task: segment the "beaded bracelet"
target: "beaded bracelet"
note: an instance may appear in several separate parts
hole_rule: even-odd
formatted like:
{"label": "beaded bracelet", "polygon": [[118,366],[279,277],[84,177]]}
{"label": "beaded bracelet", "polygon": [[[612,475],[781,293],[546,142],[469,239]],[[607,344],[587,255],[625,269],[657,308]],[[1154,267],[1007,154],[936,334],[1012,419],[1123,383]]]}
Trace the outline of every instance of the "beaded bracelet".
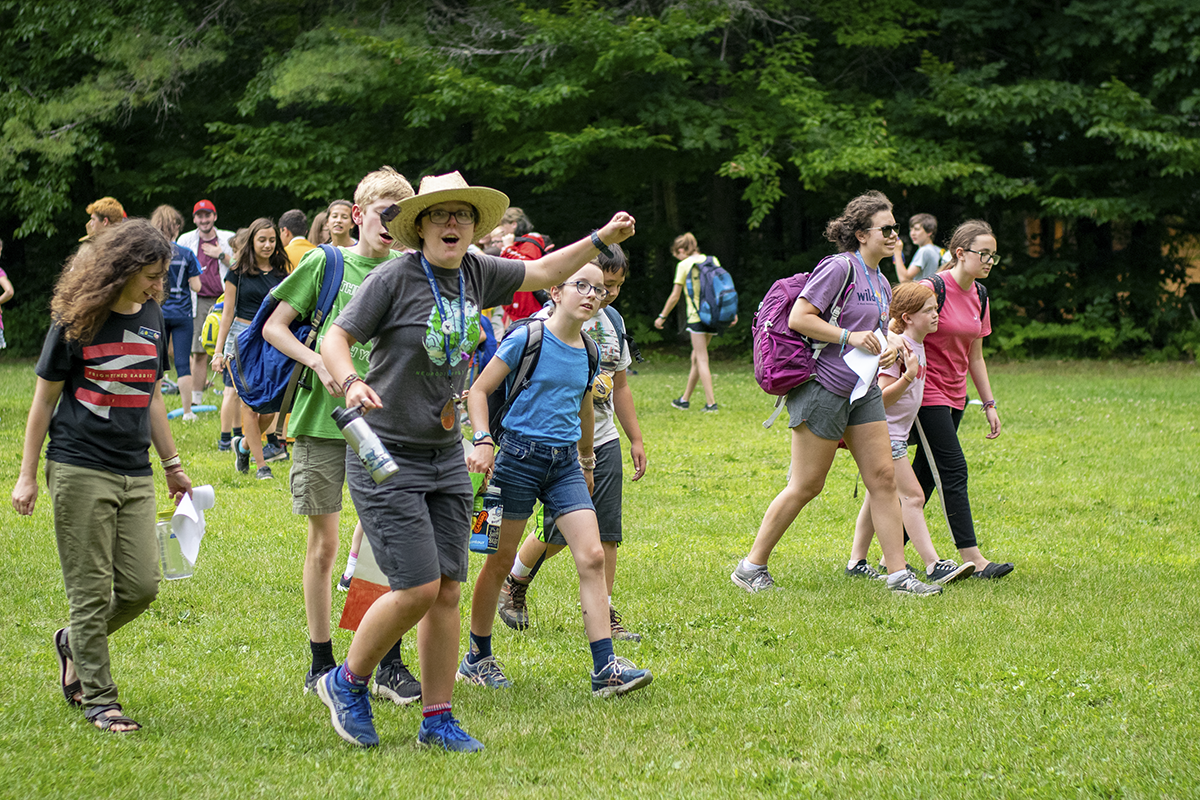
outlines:
{"label": "beaded bracelet", "polygon": [[177,467],[181,465],[181,459],[178,453],[168,459],[161,459],[161,464],[164,470],[171,467]]}
{"label": "beaded bracelet", "polygon": [[840,354],[844,354],[845,347],[848,342],[850,335],[850,331],[847,329],[842,329],[842,333],[840,339]]}
{"label": "beaded bracelet", "polygon": [[593,246],[602,253],[610,258],[614,256],[609,248],[600,238],[597,231],[593,230],[590,236]]}
{"label": "beaded bracelet", "polygon": [[594,455],[589,457],[579,456],[579,462],[582,469],[590,471],[595,469],[596,463],[596,456]]}
{"label": "beaded bracelet", "polygon": [[362,379],[356,374],[352,374],[343,381],[342,386],[344,395],[348,391],[349,387]]}
{"label": "beaded bracelet", "polygon": [[994,409],[996,406],[996,402],[993,398],[993,400],[985,401],[982,404],[982,410]]}

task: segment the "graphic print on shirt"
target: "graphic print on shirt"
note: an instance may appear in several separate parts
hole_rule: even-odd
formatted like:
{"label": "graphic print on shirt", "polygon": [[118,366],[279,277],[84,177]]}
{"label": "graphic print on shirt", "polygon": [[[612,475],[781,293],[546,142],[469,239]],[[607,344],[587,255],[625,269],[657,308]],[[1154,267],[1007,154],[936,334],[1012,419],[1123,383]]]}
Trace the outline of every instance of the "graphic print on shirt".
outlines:
{"label": "graphic print on shirt", "polygon": [[[159,339],[159,331],[143,328],[152,338],[124,330],[123,341],[84,346],[82,352],[85,368],[85,377],[96,389],[81,386],[75,389],[75,398],[86,408],[100,418],[109,419],[112,407],[133,408],[145,408],[149,406],[156,377],[159,354],[158,347],[152,339]],[[143,384],[146,388],[137,388],[136,384]]]}
{"label": "graphic print on shirt", "polygon": [[613,376],[621,355],[621,343],[616,339],[615,331],[611,332],[600,322],[599,317],[594,317],[584,326],[584,332],[596,342],[600,356],[600,362],[592,386],[592,398],[595,406],[607,406],[612,404]]}
{"label": "graphic print on shirt", "polygon": [[463,319],[460,314],[461,298],[446,301],[448,318],[443,320],[437,303],[433,303],[428,319],[424,344],[430,359],[435,366],[446,366],[446,344],[449,345],[451,362],[449,366],[453,368],[468,361],[481,339],[479,308],[467,299],[463,314],[465,314],[466,334],[464,338],[459,335],[459,327]]}

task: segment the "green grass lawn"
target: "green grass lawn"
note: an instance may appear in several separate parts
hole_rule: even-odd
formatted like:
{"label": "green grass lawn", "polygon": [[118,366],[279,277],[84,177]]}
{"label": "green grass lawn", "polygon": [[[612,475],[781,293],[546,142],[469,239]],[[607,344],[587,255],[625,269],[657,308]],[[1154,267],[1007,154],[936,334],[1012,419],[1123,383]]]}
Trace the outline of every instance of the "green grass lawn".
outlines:
{"label": "green grass lawn", "polygon": [[[625,529],[615,604],[645,641],[616,648],[656,674],[649,688],[613,702],[592,699],[573,566],[565,556],[546,566],[530,594],[534,627],[523,633],[496,628],[495,647],[516,686],[510,692],[457,687],[454,713],[488,748],[479,756],[449,756],[416,748],[417,709],[375,704],[382,747],[363,753],[338,739],[319,700],[300,692],[308,657],[300,581],[305,522],[291,513],[284,465],[270,483],[235,474],[230,455],[215,452],[216,416],[173,427],[192,482],[214,484],[218,497],[194,578],[164,584],[152,610],[113,637],[114,670],[127,711],[147,728],[125,737],[94,732],[61,698],[50,636],[67,618],[47,495],[31,519],[0,510],[0,574],[7,601],[0,627],[6,678],[0,685],[0,797],[43,798],[647,796],[954,797],[1195,797],[1200,795],[1200,602],[1196,528],[1200,507],[1199,373],[1194,366],[1048,362],[991,366],[1005,428],[999,439],[985,442],[983,414],[969,408],[962,430],[981,545],[989,556],[1018,564],[1002,582],[966,581],[929,600],[891,596],[881,585],[842,577],[859,498],[852,460],[839,453],[823,494],[803,512],[772,557],[771,570],[784,591],[753,597],[732,586],[728,573],[749,547],[764,509],[783,483],[788,454],[788,431],[760,427],[771,407],[745,363],[717,363],[718,415],[672,410],[686,375],[686,361],[658,353],[631,378],[651,465],[644,480],[626,486]],[[15,479],[33,380],[31,363],[0,365],[0,462],[8,492]],[[935,500],[927,517],[942,555],[955,554]],[[342,658],[351,634],[338,631],[334,651]],[[342,543],[348,544],[354,515],[345,514]]]}

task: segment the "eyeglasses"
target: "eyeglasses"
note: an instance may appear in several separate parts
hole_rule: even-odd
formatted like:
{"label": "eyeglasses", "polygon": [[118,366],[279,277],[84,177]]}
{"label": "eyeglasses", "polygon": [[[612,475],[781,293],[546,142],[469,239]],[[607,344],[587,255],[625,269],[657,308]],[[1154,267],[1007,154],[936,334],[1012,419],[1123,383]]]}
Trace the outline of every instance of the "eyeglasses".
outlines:
{"label": "eyeglasses", "polygon": [[979,256],[982,263],[989,264],[993,266],[998,266],[1001,262],[1001,256],[996,253],[988,251],[976,251],[968,248],[964,248],[964,252],[970,252],[975,253]]}
{"label": "eyeglasses", "polygon": [[600,300],[606,299],[611,293],[603,287],[593,285],[583,280],[562,283],[560,286],[574,286],[578,293],[582,296],[586,297],[593,294]]}
{"label": "eyeglasses", "polygon": [[865,230],[879,230],[884,238],[890,238],[898,234],[899,230],[899,226],[894,224],[890,225],[878,226],[868,228]]}
{"label": "eyeglasses", "polygon": [[447,223],[452,215],[459,224],[473,224],[476,220],[476,216],[474,210],[462,209],[452,212],[442,209],[435,209],[429,211],[424,214],[434,225],[443,225]]}

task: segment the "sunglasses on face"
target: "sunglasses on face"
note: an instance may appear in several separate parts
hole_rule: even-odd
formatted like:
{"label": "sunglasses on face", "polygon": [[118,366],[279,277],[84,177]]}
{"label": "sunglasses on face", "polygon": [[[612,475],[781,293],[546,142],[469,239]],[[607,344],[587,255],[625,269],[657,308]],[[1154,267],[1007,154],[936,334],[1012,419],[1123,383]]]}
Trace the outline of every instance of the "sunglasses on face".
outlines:
{"label": "sunglasses on face", "polygon": [[879,230],[884,238],[890,238],[897,235],[899,231],[899,226],[895,224],[890,225],[878,226],[868,228],[865,230]]}
{"label": "sunglasses on face", "polygon": [[568,282],[559,285],[562,286],[574,286],[578,293],[582,296],[586,297],[593,294],[600,300],[606,299],[610,293],[607,289],[599,286],[595,286],[583,280]]}

